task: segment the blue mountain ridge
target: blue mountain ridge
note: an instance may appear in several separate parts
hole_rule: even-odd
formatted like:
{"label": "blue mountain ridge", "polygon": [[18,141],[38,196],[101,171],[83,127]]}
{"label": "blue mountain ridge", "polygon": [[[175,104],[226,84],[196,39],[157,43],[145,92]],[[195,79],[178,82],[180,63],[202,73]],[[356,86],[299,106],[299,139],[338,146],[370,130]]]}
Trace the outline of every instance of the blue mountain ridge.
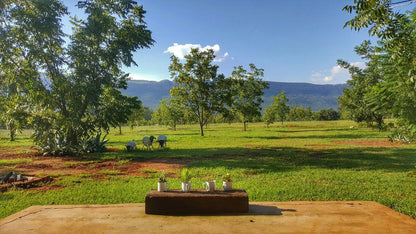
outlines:
{"label": "blue mountain ridge", "polygon": [[[269,81],[269,89],[264,90],[263,100],[264,99],[263,107],[270,105],[272,101],[272,97],[278,94],[283,90],[284,90],[289,101],[289,105],[304,106],[304,107],[311,106],[313,111],[330,108],[337,109],[338,107],[337,99],[342,94],[344,89],[347,88],[347,84],[324,84],[298,83],[276,82]],[[144,106],[147,106],[155,110],[159,104],[160,100],[169,97],[169,91],[175,84],[169,80],[156,81],[138,80],[130,80],[128,83],[128,88],[120,91],[125,95],[130,96],[137,96],[142,102]]]}

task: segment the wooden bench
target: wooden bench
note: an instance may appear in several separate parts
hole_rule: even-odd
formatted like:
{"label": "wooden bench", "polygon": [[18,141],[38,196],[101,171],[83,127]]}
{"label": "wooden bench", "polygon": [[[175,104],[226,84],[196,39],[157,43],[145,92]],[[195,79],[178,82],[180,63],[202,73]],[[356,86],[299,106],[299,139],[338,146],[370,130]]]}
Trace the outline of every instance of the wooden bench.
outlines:
{"label": "wooden bench", "polygon": [[151,190],[146,196],[145,201],[145,210],[146,214],[177,215],[204,214],[235,213],[247,213],[249,209],[248,194],[243,190],[235,189],[230,191],[222,191],[208,192],[204,190],[194,190],[190,192],[183,192],[180,190],[171,190],[167,192],[159,192],[155,190]]}

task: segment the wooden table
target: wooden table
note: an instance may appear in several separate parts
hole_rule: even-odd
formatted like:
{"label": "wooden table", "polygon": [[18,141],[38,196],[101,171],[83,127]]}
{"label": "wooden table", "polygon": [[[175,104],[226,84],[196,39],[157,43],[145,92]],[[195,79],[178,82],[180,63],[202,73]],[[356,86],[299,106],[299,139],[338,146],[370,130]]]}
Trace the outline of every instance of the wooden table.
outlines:
{"label": "wooden table", "polygon": [[245,190],[233,189],[235,190],[227,191],[218,190],[214,192],[208,192],[204,190],[194,190],[190,192],[183,192],[180,190],[170,190],[167,192],[159,192],[155,190],[151,190],[146,196],[145,201],[145,210],[146,214],[178,215],[203,214],[235,213],[244,213],[249,211],[249,205],[248,196]]}

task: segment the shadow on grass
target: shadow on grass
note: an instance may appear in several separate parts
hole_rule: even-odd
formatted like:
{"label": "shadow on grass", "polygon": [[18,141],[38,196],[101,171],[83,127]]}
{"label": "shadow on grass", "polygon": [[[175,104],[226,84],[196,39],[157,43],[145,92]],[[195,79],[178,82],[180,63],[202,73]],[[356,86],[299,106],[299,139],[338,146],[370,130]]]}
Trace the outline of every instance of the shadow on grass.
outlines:
{"label": "shadow on grass", "polygon": [[14,199],[14,196],[11,194],[0,193],[0,200],[3,201],[10,200]]}
{"label": "shadow on grass", "polygon": [[249,173],[255,174],[271,172],[278,172],[294,170],[299,170],[307,168],[343,169],[366,170],[381,170],[395,172],[407,172],[414,169],[416,162],[416,157],[414,157],[414,149],[398,148],[377,148],[367,147],[348,149],[327,149],[319,151],[310,149],[289,147],[261,148],[254,149],[253,148],[217,148],[195,149],[171,149],[148,151],[125,151],[109,152],[102,154],[93,154],[85,157],[93,159],[105,158],[119,160],[126,159],[134,161],[163,160],[167,162],[172,161],[178,161],[185,162],[190,167],[197,167],[212,168],[223,167],[233,169],[247,169]]}
{"label": "shadow on grass", "polygon": [[315,151],[311,150],[285,147],[276,149],[275,154],[271,152],[267,154],[247,154],[243,156],[228,158],[219,157],[211,160],[196,160],[189,164],[189,166],[196,167],[217,167],[236,168],[249,169],[253,170],[253,174],[272,172],[279,172],[293,170],[298,170],[304,168],[346,169],[363,170],[381,170],[393,172],[407,172],[413,169],[416,162],[416,157],[412,156],[415,150],[409,149],[362,148],[354,149],[332,149],[321,151]]}
{"label": "shadow on grass", "polygon": [[278,136],[244,136],[241,138],[256,139],[269,139],[267,140],[276,139],[358,139],[365,138],[366,135],[356,134],[344,134],[342,135],[339,134],[335,135],[320,135],[300,136],[290,136],[286,135]]}

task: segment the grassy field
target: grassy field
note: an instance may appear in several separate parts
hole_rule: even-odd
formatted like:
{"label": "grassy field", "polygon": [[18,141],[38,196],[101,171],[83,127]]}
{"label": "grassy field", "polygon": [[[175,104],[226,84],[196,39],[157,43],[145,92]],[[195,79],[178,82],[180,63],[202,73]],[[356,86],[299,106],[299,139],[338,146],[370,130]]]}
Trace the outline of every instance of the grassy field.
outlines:
{"label": "grassy field", "polygon": [[[145,195],[151,189],[155,189],[159,170],[167,171],[169,187],[179,189],[180,181],[177,177],[183,167],[188,167],[193,175],[193,188],[201,189],[203,181],[212,178],[219,182],[222,174],[231,173],[235,188],[244,188],[248,192],[250,201],[338,200],[377,201],[398,211],[416,219],[416,145],[406,145],[394,144],[387,141],[388,132],[379,132],[373,129],[357,127],[355,123],[347,121],[333,121],[329,122],[290,122],[283,125],[275,124],[268,128],[262,123],[250,124],[247,132],[242,132],[242,124],[211,124],[205,131],[206,137],[199,137],[198,126],[179,126],[177,132],[162,126],[139,127],[134,129],[124,128],[122,135],[117,135],[118,129],[108,135],[110,152],[80,156],[76,158],[65,157],[49,158],[27,153],[33,151],[32,143],[29,137],[30,131],[25,132],[14,142],[7,141],[7,131],[0,131],[0,171],[10,171],[31,172],[37,175],[50,175],[54,177],[54,181],[39,188],[25,189],[15,188],[0,194],[0,219],[33,205],[68,204],[107,204],[144,202]],[[124,151],[124,145],[133,138],[139,143],[142,136],[164,134],[168,136],[168,148],[163,150],[157,149],[150,151],[140,149],[132,152]]]}

